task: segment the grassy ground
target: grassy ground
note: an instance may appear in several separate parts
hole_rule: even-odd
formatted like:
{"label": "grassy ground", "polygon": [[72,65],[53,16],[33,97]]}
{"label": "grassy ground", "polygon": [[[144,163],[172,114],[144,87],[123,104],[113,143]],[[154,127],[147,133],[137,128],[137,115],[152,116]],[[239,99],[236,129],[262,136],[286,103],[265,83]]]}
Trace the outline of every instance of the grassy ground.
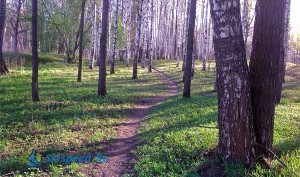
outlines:
{"label": "grassy ground", "polygon": [[[218,136],[218,130],[215,128],[217,124],[217,94],[212,92],[214,84],[214,71],[203,71],[199,68],[196,69],[195,76],[192,82],[192,94],[191,99],[182,98],[181,94],[172,98],[156,107],[148,117],[148,121],[144,123],[140,132],[141,138],[145,141],[144,145],[139,147],[135,153],[138,159],[135,169],[136,173],[140,176],[219,176],[223,175],[230,176],[295,176],[300,173],[300,69],[300,65],[289,65],[287,69],[287,75],[284,87],[282,103],[276,107],[275,131],[274,136],[274,147],[282,152],[281,160],[289,167],[287,169],[283,168],[276,159],[272,163],[272,168],[267,170],[258,165],[253,170],[249,172],[239,164],[233,164],[227,163],[220,158],[210,159],[206,153],[215,148],[217,144]],[[165,61],[155,61],[154,65],[160,70],[171,76],[180,86],[182,91],[182,73],[180,68],[175,68],[175,62]]]}
{"label": "grassy ground", "polygon": [[139,79],[135,81],[131,80],[132,68],[128,69],[124,67],[124,63],[117,62],[116,71],[117,75],[108,75],[107,82],[108,96],[101,98],[97,96],[97,83],[98,77],[97,68],[93,71],[88,70],[86,64],[84,65],[83,78],[83,83],[76,82],[77,78],[77,66],[74,64],[64,64],[62,56],[48,55],[41,55],[41,63],[45,63],[40,66],[39,75],[40,94],[41,102],[37,103],[31,103],[31,70],[28,59],[24,59],[26,65],[20,70],[13,70],[8,76],[0,76],[0,176],[12,172],[16,174],[44,176],[64,176],[73,175],[85,168],[86,165],[80,164],[74,164],[63,166],[54,164],[38,169],[30,170],[26,164],[28,157],[33,149],[42,154],[49,152],[59,152],[63,154],[93,152],[99,152],[103,146],[100,142],[108,141],[115,138],[117,129],[114,125],[122,122],[127,115],[139,104],[144,100],[165,93],[165,85],[157,75],[153,73],[148,73],[144,70],[139,70]]}
{"label": "grassy ground", "polygon": [[[79,172],[84,170],[89,164],[73,164],[64,166],[53,164],[37,169],[28,169],[26,163],[29,155],[33,149],[42,154],[49,152],[74,153],[99,152],[104,145],[100,142],[112,140],[116,137],[116,129],[114,125],[119,123],[140,103],[149,98],[166,93],[166,86],[157,75],[140,70],[139,80],[131,81],[131,69],[124,68],[120,62],[117,63],[116,75],[108,75],[108,95],[104,98],[98,98],[97,93],[97,71],[84,70],[82,83],[76,83],[77,66],[73,64],[63,64],[63,56],[57,55],[41,54],[40,81],[41,103],[31,103],[30,87],[31,71],[29,58],[26,54],[19,57],[25,60],[21,67],[17,67],[9,75],[0,77],[0,176],[14,171],[16,176],[85,176]],[[217,104],[216,93],[211,92],[214,85],[214,72],[202,71],[197,68],[192,84],[192,99],[185,99],[178,95],[160,104],[151,111],[139,134],[146,143],[134,151],[138,159],[135,169],[136,174],[140,176],[219,176],[223,173],[227,176],[295,176],[300,173],[300,65],[289,65],[287,69],[287,75],[284,87],[282,103],[277,106],[276,111],[274,147],[282,151],[281,160],[288,165],[288,169],[283,168],[276,159],[272,163],[272,168],[267,170],[257,165],[250,173],[240,165],[227,163],[221,159],[212,159],[208,157],[207,152],[216,147],[218,138],[217,121]],[[154,65],[160,70],[171,76],[179,85],[182,91],[182,73],[180,68],[176,68],[174,61],[154,61]],[[11,62],[14,68],[16,62]],[[91,171],[88,176],[94,175]]]}

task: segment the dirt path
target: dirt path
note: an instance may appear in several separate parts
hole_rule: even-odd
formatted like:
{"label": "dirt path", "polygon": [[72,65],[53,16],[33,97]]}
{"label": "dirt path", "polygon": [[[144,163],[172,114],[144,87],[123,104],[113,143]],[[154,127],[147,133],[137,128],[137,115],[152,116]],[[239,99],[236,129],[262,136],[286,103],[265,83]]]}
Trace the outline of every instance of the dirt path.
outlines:
{"label": "dirt path", "polygon": [[136,137],[138,131],[140,127],[140,124],[151,108],[159,103],[164,101],[168,98],[177,94],[179,90],[177,85],[170,77],[159,71],[155,70],[165,81],[169,86],[169,93],[162,96],[156,97],[148,101],[137,107],[136,111],[132,115],[128,116],[125,122],[118,127],[117,135],[117,139],[104,150],[103,149],[103,153],[109,155],[109,162],[102,164],[97,164],[92,168],[99,173],[95,176],[106,177],[117,177],[121,176],[125,174],[130,174],[132,171],[134,158],[130,151],[134,150],[141,142]]}

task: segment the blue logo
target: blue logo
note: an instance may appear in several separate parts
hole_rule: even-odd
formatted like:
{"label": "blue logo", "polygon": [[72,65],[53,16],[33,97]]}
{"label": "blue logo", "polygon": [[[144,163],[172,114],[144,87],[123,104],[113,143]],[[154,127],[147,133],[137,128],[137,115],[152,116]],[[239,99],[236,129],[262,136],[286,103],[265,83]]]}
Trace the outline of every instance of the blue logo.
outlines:
{"label": "blue logo", "polygon": [[94,154],[90,153],[78,155],[64,155],[59,153],[55,154],[46,154],[46,156],[41,158],[43,159],[39,162],[36,157],[36,155],[37,155],[35,150],[34,149],[28,159],[29,162],[26,164],[29,165],[31,167],[39,167],[45,164],[50,163],[58,163],[67,165],[71,163],[89,163],[93,162],[100,163],[106,163],[109,161],[109,157],[103,154],[99,153]]}

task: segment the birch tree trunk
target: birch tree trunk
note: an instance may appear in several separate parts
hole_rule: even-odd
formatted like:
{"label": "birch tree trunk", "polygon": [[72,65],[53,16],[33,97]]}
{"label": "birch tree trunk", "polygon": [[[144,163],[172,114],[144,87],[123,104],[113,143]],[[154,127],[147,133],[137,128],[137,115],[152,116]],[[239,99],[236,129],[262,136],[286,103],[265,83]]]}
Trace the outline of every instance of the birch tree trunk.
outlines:
{"label": "birch tree trunk", "polygon": [[102,26],[103,10],[103,3],[102,6],[100,2],[99,5],[99,12],[97,32],[97,57],[96,55],[97,60],[97,64],[99,67],[99,62],[101,51],[101,41],[100,37],[101,39],[102,30]]}
{"label": "birch tree trunk", "polygon": [[116,7],[114,14],[114,27],[113,42],[112,57],[110,72],[110,74],[115,74],[115,67],[116,51],[117,36],[118,20],[118,14],[119,0],[116,0],[116,5],[115,9]]}
{"label": "birch tree trunk", "polygon": [[206,70],[207,54],[207,45],[208,35],[207,31],[208,33],[207,27],[208,29],[208,20],[207,22],[208,14],[208,0],[205,3],[205,8],[204,23],[204,31],[203,42],[204,40],[203,49],[203,54],[202,58],[203,62],[203,66],[202,70]]}
{"label": "birch tree trunk", "polygon": [[[94,66],[95,52],[96,52],[95,47],[96,36],[95,32],[97,28],[96,26],[97,22],[97,17],[96,19],[97,13],[97,6],[95,2],[91,2],[93,3],[93,9],[92,20],[93,18],[91,29],[91,45],[89,63],[89,69],[93,70]],[[97,42],[96,45],[97,47]]]}
{"label": "birch tree trunk", "polygon": [[137,69],[138,62],[139,52],[140,46],[141,26],[142,10],[143,0],[138,0],[138,6],[137,4],[138,10],[137,25],[136,34],[136,38],[135,51],[133,65],[133,75],[132,79],[136,79],[138,78],[137,73],[138,67]]}
{"label": "birch tree trunk", "polygon": [[131,0],[131,14],[130,21],[129,26],[130,24],[130,31],[131,29],[130,34],[131,32],[130,37],[130,56],[133,56],[133,58],[135,54],[136,36],[137,33],[136,32],[137,23],[135,22],[137,22],[138,10],[138,1],[140,0]]}
{"label": "birch tree trunk", "polygon": [[219,138],[219,151],[227,160],[238,161],[246,165],[250,165],[255,159],[254,148],[255,142],[253,128],[253,120],[251,108],[250,90],[248,76],[248,69],[245,52],[245,47],[243,37],[240,10],[240,0],[224,0],[222,1],[210,0],[211,14],[213,20],[214,34],[214,45],[217,64],[217,81],[219,90],[218,91],[218,116]]}
{"label": "birch tree trunk", "polygon": [[[191,0],[187,0],[187,6],[186,17],[185,24],[186,22],[185,27],[186,27],[185,30],[184,35],[185,33],[184,44],[184,49],[183,60],[182,71],[185,71],[186,65],[187,48],[188,33],[189,21],[190,6]],[[185,76],[182,77],[185,78]]]}
{"label": "birch tree trunk", "polygon": [[154,15],[154,3],[153,1],[155,0],[150,0],[151,2],[151,11],[150,9],[151,13],[150,18],[151,18],[150,27],[150,29],[148,33],[148,40],[149,52],[148,57],[149,55],[148,71],[148,72],[152,72],[152,59],[153,45],[152,47],[153,42],[152,44],[153,39],[152,34],[153,36],[153,31]]}
{"label": "birch tree trunk", "polygon": [[128,28],[127,32],[127,36],[126,51],[126,67],[129,67],[129,60],[131,56],[130,45],[131,47],[131,30],[132,32],[131,25],[131,8],[132,10],[131,4],[131,0],[129,0],[128,5],[127,3],[129,11],[127,17],[127,28]]}
{"label": "birch tree trunk", "polygon": [[109,10],[109,0],[103,0],[103,4],[102,23],[102,30],[100,40],[100,55],[98,56],[99,58],[99,71],[98,90],[98,95],[101,96],[105,96],[106,94],[106,66],[107,48],[107,34]]}
{"label": "birch tree trunk", "polygon": [[13,32],[14,30],[13,41],[13,49],[15,53],[18,53],[18,41],[19,27],[20,19],[20,15],[22,4],[22,0],[18,0],[17,8],[16,21],[14,27],[12,28],[14,28]]}
{"label": "birch tree trunk", "polygon": [[174,53],[176,61],[176,67],[179,67],[179,62],[178,49],[177,51],[178,45],[177,47],[178,43],[177,45],[178,41],[177,39],[178,29],[178,6],[179,2],[177,0],[176,3],[176,15],[175,26],[175,30],[173,38],[174,38]]}
{"label": "birch tree trunk", "polygon": [[258,148],[257,153],[258,156],[264,155],[269,157],[270,155],[267,149],[272,149],[273,139],[275,105],[276,97],[276,84],[282,84],[281,81],[277,82],[278,77],[280,73],[279,68],[283,62],[284,44],[284,21],[286,5],[286,0],[258,0],[257,2],[252,49],[250,65],[251,91],[255,130],[257,143],[262,148]]}

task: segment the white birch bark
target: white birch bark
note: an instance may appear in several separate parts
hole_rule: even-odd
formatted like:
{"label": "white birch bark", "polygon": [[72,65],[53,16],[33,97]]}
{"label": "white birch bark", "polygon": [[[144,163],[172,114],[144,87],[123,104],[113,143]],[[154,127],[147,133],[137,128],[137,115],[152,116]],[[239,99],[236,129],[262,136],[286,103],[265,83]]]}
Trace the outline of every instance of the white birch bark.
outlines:
{"label": "white birch bark", "polygon": [[207,31],[208,33],[207,27],[208,29],[208,24],[207,20],[208,16],[208,1],[206,1],[205,8],[204,23],[204,34],[203,39],[204,37],[203,43],[204,41],[203,48],[203,57],[202,55],[203,62],[203,66],[202,70],[206,70],[207,53],[207,45],[208,35]]}
{"label": "white birch bark", "polygon": [[137,69],[138,71],[137,67],[139,54],[140,45],[141,31],[141,24],[142,12],[142,8],[143,0],[138,0],[138,9],[137,26],[136,35],[135,52],[133,66],[133,75],[132,79],[137,79]]}
{"label": "white birch bark", "polygon": [[102,5],[103,7],[102,3],[99,3],[98,10],[99,15],[98,19],[98,23],[97,38],[97,64],[99,67],[99,57],[101,52],[100,47],[100,38],[102,31],[102,8],[103,10]]}
{"label": "white birch bark", "polygon": [[182,72],[183,70],[184,72],[186,65],[186,61],[187,51],[187,47],[188,31],[187,33],[188,29],[189,21],[190,3],[190,0],[187,0],[187,6],[186,15],[185,26],[185,30],[184,35],[185,33],[184,46],[183,62]]}
{"label": "white birch bark", "polygon": [[153,50],[152,41],[153,43],[152,38],[153,31],[154,15],[154,3],[153,1],[155,0],[150,0],[151,2],[151,6],[150,4],[151,11],[150,9],[151,13],[150,18],[151,18],[150,25],[150,29],[148,33],[148,41],[149,51],[148,55],[149,59],[148,68],[148,72],[152,72],[152,52]]}
{"label": "white birch bark", "polygon": [[129,9],[129,12],[127,13],[127,17],[126,21],[127,25],[127,35],[126,50],[126,67],[129,67],[129,63],[130,55],[131,52],[129,51],[130,49],[131,40],[130,42],[131,36],[130,37],[131,32],[131,7],[132,9],[131,5],[131,3],[132,5],[131,0],[129,0],[129,2],[127,4],[127,9]]}
{"label": "white birch bark", "polygon": [[115,69],[114,71],[116,56],[116,50],[117,36],[118,20],[118,14],[119,0],[116,0],[116,5],[114,13],[114,28],[113,41],[112,56],[111,66],[110,70],[110,74],[115,74]]}
{"label": "white birch bark", "polygon": [[94,67],[95,51],[95,47],[96,35],[95,33],[97,18],[96,19],[97,14],[97,4],[96,6],[95,2],[91,2],[93,3],[92,8],[93,6],[92,22],[91,33],[92,31],[91,36],[91,47],[90,51],[91,49],[89,60],[89,69],[91,69],[91,71]]}

